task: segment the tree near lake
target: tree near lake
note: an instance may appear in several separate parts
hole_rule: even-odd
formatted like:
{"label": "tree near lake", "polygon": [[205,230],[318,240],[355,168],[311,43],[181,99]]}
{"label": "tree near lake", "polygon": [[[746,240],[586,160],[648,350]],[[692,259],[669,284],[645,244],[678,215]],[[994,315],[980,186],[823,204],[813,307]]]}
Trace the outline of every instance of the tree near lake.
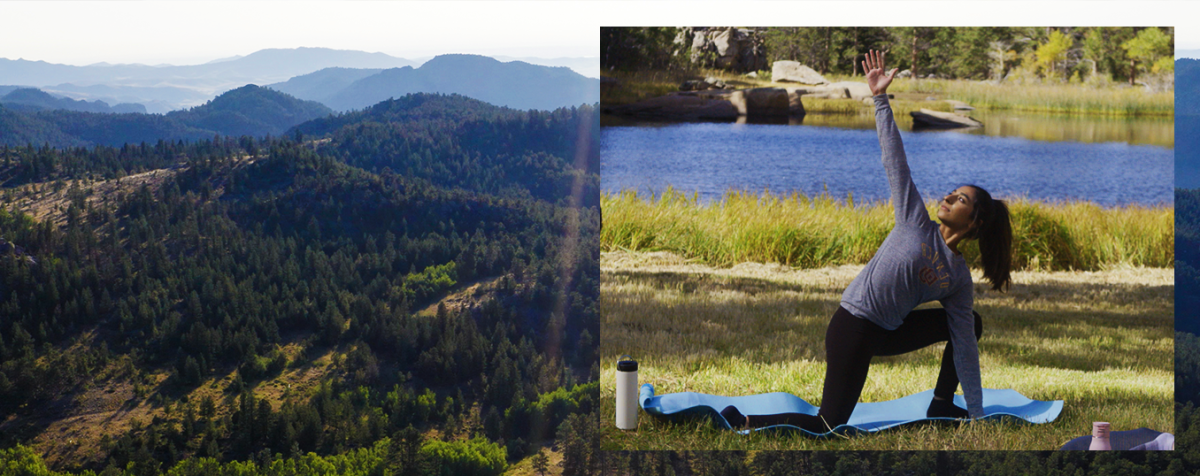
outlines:
{"label": "tree near lake", "polygon": [[1074,39],[1058,31],[1053,31],[1046,42],[1038,47],[1034,54],[1036,58],[1035,69],[1044,77],[1048,79],[1060,79],[1066,70],[1067,55],[1075,43]]}
{"label": "tree near lake", "polygon": [[1158,73],[1168,71],[1173,71],[1172,46],[1172,38],[1157,28],[1147,28],[1138,32],[1135,37],[1122,43],[1121,47],[1125,50],[1130,60],[1130,73],[1129,80],[1131,85],[1135,84],[1136,79],[1139,72],[1145,72]]}
{"label": "tree near lake", "polygon": [[[860,75],[861,53],[871,49],[886,51],[897,68],[910,70],[916,78],[933,74],[937,78],[1003,81],[1007,79],[1032,81],[1081,82],[1087,84],[1104,84],[1110,81],[1128,81],[1132,84],[1146,74],[1167,74],[1171,67],[1172,28],[1091,27],[753,27],[762,36],[767,63],[783,60],[798,61],[823,74]],[[680,28],[604,28],[602,32],[602,67],[607,70],[683,70],[713,67],[702,58],[689,60],[688,45],[673,41]]]}

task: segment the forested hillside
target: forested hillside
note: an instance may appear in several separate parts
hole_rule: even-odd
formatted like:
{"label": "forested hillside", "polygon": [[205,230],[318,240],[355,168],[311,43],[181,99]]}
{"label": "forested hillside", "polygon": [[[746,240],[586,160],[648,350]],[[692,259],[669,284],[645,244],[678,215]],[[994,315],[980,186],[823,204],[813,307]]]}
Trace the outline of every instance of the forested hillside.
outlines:
{"label": "forested hillside", "polygon": [[29,112],[34,111],[60,109],[87,112],[110,113],[146,113],[145,107],[139,104],[132,104],[124,103],[111,106],[102,101],[75,100],[67,97],[55,97],[36,88],[18,88],[6,94],[0,93],[0,103],[12,109]]}
{"label": "forested hillside", "polygon": [[[598,142],[580,143],[573,139],[581,133],[598,138],[599,124],[588,117],[596,113],[588,107],[543,111],[521,111],[498,107],[459,95],[415,94],[398,99],[385,101],[365,110],[311,121],[295,128],[294,132],[308,136],[317,135],[332,138],[319,150],[350,164],[374,171],[389,169],[396,174],[427,180],[434,184],[508,196],[531,196],[554,202],[570,197],[582,198],[584,207],[598,206],[598,181],[587,177],[599,176],[599,161],[588,162],[583,158],[598,156]],[[577,184],[583,187],[578,193],[571,190]],[[527,131],[521,135],[512,135],[513,130]]]}
{"label": "forested hillside", "polygon": [[[460,97],[424,96],[397,99],[357,116],[344,116],[269,139],[217,137],[189,143],[164,141],[134,146],[57,149],[25,146],[0,148],[0,174],[7,178],[0,236],[16,246],[0,249],[0,449],[23,445],[9,455],[41,454],[54,468],[151,474],[177,466],[190,475],[211,464],[294,465],[341,459],[382,474],[494,474],[557,439],[565,469],[575,471],[598,462],[587,437],[595,401],[598,273],[597,118],[593,107],[547,112],[505,110]],[[123,392],[131,398],[115,408],[94,403]],[[44,206],[55,192],[66,198],[60,205]]]}
{"label": "forested hillside", "polygon": [[22,111],[0,105],[0,145],[18,146],[31,145],[48,145],[56,148],[101,145],[119,147],[127,144],[154,143],[160,140],[169,141],[211,139],[214,135],[263,137],[269,135],[279,135],[291,127],[309,120],[328,115],[332,111],[318,103],[300,100],[282,93],[253,85],[249,85],[227,92],[207,103],[188,110],[171,112],[165,115],[127,113],[115,114],[62,110]]}

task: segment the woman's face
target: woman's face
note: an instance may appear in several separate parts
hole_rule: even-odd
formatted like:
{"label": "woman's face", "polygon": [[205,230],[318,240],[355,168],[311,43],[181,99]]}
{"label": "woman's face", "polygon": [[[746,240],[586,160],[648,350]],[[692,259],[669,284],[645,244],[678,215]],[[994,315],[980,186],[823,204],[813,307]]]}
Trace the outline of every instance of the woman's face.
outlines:
{"label": "woman's face", "polygon": [[972,186],[963,186],[948,193],[940,203],[937,213],[937,217],[942,224],[956,228],[970,226],[970,218],[975,207],[976,191]]}

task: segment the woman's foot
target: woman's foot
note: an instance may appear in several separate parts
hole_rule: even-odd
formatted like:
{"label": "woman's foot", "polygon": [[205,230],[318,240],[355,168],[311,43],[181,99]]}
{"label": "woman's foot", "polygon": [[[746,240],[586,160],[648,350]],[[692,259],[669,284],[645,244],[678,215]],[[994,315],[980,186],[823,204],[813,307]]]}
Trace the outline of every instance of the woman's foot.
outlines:
{"label": "woman's foot", "polygon": [[927,418],[947,418],[968,419],[969,415],[968,411],[954,405],[953,401],[948,399],[942,399],[934,398],[931,403],[927,411]]}
{"label": "woman's foot", "polygon": [[734,429],[746,427],[748,419],[738,409],[731,405],[722,410],[720,413]]}

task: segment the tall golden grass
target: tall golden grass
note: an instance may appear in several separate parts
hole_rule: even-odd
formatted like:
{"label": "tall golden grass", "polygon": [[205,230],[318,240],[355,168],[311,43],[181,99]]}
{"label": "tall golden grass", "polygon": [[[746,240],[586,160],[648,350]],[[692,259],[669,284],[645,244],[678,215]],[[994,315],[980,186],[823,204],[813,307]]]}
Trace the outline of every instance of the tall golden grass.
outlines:
{"label": "tall golden grass", "polygon": [[[786,195],[730,191],[720,200],[704,205],[695,194],[689,195],[670,188],[658,196],[645,196],[633,191],[602,194],[603,226],[601,232],[602,250],[667,251],[722,267],[744,262],[776,263],[805,268],[867,263],[894,226],[893,207],[887,202],[855,203],[852,195],[841,201],[826,194],[811,197],[798,193]],[[1174,209],[1170,206],[1147,206],[1135,205],[1107,208],[1088,202],[1051,203],[1016,199],[1009,201],[1014,237],[1014,268],[1021,270],[1097,270],[1128,266],[1171,268],[1174,263]],[[962,248],[968,263],[978,267],[978,251],[974,241]],[[929,203],[930,217],[935,217],[933,203]]]}
{"label": "tall golden grass", "polygon": [[1153,115],[1170,116],[1174,114],[1174,96],[1172,92],[1151,93],[1140,87],[1108,86],[1089,86],[1069,84],[1011,84],[958,80],[923,79],[919,80],[897,80],[888,92],[933,94],[942,99],[953,99],[965,102],[980,109],[1052,113],[1079,113],[1127,116]]}

